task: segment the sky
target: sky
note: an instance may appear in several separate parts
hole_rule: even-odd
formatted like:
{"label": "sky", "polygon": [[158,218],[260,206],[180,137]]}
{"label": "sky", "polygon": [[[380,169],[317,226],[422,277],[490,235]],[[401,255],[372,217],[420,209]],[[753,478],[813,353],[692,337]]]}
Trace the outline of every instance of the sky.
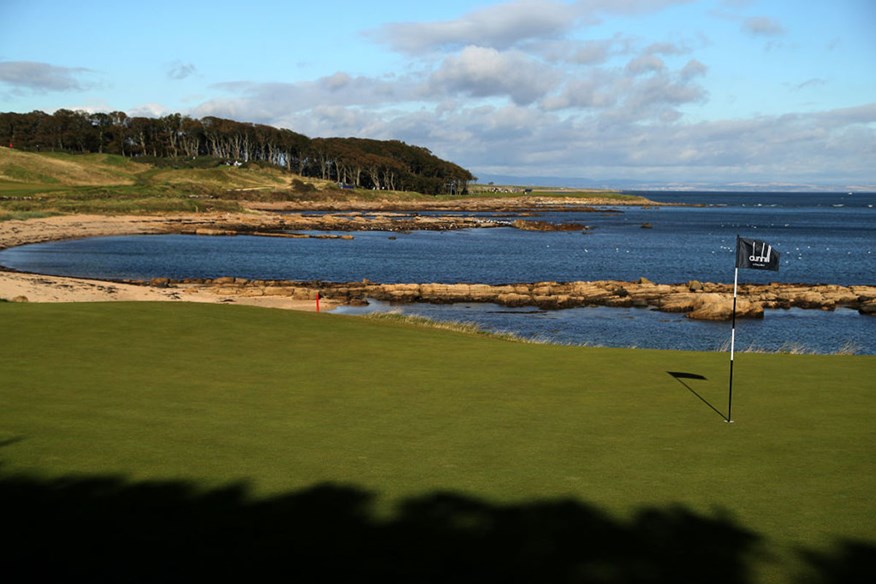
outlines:
{"label": "sky", "polygon": [[214,116],[287,128],[314,138],[332,136],[398,140],[424,147],[482,177],[549,177],[673,184],[717,184],[743,186],[806,185],[876,188],[876,0],[446,0],[420,3],[409,0],[232,1],[0,0],[0,112],[68,109],[152,116],[180,113],[197,118]]}

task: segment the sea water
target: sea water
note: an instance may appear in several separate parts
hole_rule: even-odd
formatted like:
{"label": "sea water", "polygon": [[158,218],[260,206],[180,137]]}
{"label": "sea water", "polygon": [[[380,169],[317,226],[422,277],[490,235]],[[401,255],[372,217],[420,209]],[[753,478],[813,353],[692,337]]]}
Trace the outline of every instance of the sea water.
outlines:
{"label": "sea water", "polygon": [[[28,245],[0,251],[0,265],[31,272],[100,278],[206,277],[235,276],[256,279],[316,280],[338,282],[368,280],[381,283],[434,282],[503,283],[647,278],[658,283],[678,283],[692,280],[733,283],[736,235],[767,241],[782,254],[780,272],[740,270],[740,282],[762,283],[773,282],[855,285],[876,283],[876,194],[774,193],[666,193],[646,193],[650,199],[683,206],[604,208],[596,212],[558,211],[522,215],[480,214],[500,222],[518,219],[581,224],[587,230],[570,232],[523,231],[509,227],[452,231],[353,232],[354,239],[282,239],[245,236],[205,237],[182,235],[106,237]],[[417,304],[391,308],[438,319],[474,322],[485,328],[548,341],[574,344],[703,350],[721,350],[729,337],[729,324],[692,321],[681,315],[638,309],[588,307],[553,311],[513,309],[484,304],[429,305]],[[765,319],[739,322],[736,346],[761,350],[800,350],[828,353],[844,350],[876,355],[876,320],[845,309],[829,312],[796,309],[767,311]],[[369,310],[384,310],[390,307],[374,302]],[[355,314],[361,309],[341,309]]]}

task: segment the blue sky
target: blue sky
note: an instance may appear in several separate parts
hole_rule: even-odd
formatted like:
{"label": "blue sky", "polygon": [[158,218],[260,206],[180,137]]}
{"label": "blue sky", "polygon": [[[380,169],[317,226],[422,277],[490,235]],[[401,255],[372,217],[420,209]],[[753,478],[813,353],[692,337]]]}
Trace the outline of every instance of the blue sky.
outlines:
{"label": "blue sky", "polygon": [[54,111],[61,108],[158,116],[177,112],[197,117],[210,115],[289,128],[309,136],[350,136],[401,140],[424,147],[481,175],[541,176],[746,185],[813,184],[848,187],[876,185],[876,0],[719,0],[551,0],[410,2],[397,0],[241,3],[222,0],[130,3],[102,1],[0,0],[0,111]]}

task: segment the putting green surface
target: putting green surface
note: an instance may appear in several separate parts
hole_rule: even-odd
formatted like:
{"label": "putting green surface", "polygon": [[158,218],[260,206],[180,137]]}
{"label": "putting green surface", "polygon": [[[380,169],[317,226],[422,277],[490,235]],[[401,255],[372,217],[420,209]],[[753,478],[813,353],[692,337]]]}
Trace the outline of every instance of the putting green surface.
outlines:
{"label": "putting green surface", "polygon": [[[491,515],[561,501],[609,517],[605,521],[630,532],[648,512],[692,518],[735,530],[743,571],[702,581],[792,580],[808,569],[827,582],[853,556],[871,567],[876,533],[876,357],[737,354],[731,424],[727,423],[728,354],[605,349],[530,344],[351,317],[216,305],[126,303],[59,305],[0,304],[0,472],[9,494],[43,489],[73,505],[65,485],[108,480],[113,493],[154,484],[185,486],[185,502],[234,488],[242,507],[335,485],[368,495],[368,513],[387,520],[414,502],[444,492]],[[582,581],[617,581],[603,565]]]}

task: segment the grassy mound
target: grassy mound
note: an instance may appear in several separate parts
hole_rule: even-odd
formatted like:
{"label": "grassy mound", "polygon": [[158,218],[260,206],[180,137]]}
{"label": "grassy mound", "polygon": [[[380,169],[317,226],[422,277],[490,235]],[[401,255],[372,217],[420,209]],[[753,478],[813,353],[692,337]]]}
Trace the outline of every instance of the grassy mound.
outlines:
{"label": "grassy mound", "polygon": [[48,532],[72,546],[69,560],[90,575],[85,543],[70,534],[77,521],[90,520],[110,532],[93,541],[111,546],[125,562],[143,559],[130,549],[165,541],[164,558],[198,563],[248,557],[246,549],[291,554],[296,541],[319,558],[356,554],[362,570],[392,580],[384,570],[404,570],[405,579],[440,566],[496,577],[533,570],[554,582],[553,568],[590,576],[590,581],[636,581],[637,569],[685,582],[704,569],[702,581],[792,580],[809,568],[826,580],[876,551],[876,458],[874,454],[874,357],[746,354],[737,356],[734,390],[734,424],[725,423],[728,362],[726,354],[605,349],[525,344],[487,336],[428,329],[400,322],[217,305],[128,303],[57,305],[0,303],[0,318],[7,333],[0,339],[0,500],[22,537],[11,556],[26,557]]}
{"label": "grassy mound", "polygon": [[95,154],[76,155],[62,154],[33,154],[3,147],[0,151],[0,184],[3,192],[37,189],[55,190],[76,186],[106,186],[131,185],[136,183],[136,176],[150,167],[119,156]]}
{"label": "grassy mound", "polygon": [[150,159],[131,159],[115,155],[94,154],[30,153],[0,147],[0,218],[24,218],[35,213],[135,213],[240,210],[239,200],[271,200],[292,195],[291,177],[278,169],[253,165],[241,168],[224,165],[213,159],[180,160]]}

